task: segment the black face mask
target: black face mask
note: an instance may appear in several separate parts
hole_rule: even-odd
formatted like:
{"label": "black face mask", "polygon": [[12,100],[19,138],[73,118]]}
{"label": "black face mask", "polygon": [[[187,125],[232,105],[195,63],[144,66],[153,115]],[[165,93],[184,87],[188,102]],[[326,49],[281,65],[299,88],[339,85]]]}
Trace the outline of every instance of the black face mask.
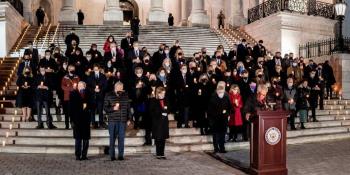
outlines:
{"label": "black face mask", "polygon": [[149,62],[149,60],[147,59],[143,61],[145,62],[143,63],[148,64]]}
{"label": "black face mask", "polygon": [[30,75],[30,72],[28,71],[24,73],[26,74],[24,75]]}
{"label": "black face mask", "polygon": [[70,74],[75,74],[75,71],[69,71]]}
{"label": "black face mask", "polygon": [[264,76],[260,74],[260,75],[257,76],[260,78],[262,78]]}

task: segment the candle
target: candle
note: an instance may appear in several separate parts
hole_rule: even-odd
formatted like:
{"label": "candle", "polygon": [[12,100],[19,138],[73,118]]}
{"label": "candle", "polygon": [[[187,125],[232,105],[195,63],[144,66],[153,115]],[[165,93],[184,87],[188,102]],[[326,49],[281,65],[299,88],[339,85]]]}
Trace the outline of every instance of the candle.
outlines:
{"label": "candle", "polygon": [[197,69],[199,72],[201,70],[199,66]]}
{"label": "candle", "polygon": [[15,120],[15,117],[12,117],[12,124]]}
{"label": "candle", "polygon": [[226,112],[226,110],[223,110],[223,114],[227,113]]}
{"label": "candle", "polygon": [[0,91],[0,95],[3,95],[3,93],[4,92]]}
{"label": "candle", "polygon": [[99,89],[99,86],[97,84],[95,88],[98,89]]}
{"label": "candle", "polygon": [[77,83],[75,83],[74,82],[73,87],[76,87],[77,85]]}
{"label": "candle", "polygon": [[87,104],[85,103],[83,103],[83,108],[84,110],[87,106]]}
{"label": "candle", "polygon": [[279,96],[279,93],[277,91],[276,96]]}
{"label": "candle", "polygon": [[231,84],[227,83],[227,87],[231,86],[229,85]]}
{"label": "candle", "polygon": [[118,111],[119,110],[120,104],[118,103],[116,103],[116,107]]}
{"label": "candle", "polygon": [[3,104],[1,104],[1,108],[3,108]]}
{"label": "candle", "polygon": [[168,85],[164,85],[164,88],[168,87],[166,86]]}
{"label": "candle", "polygon": [[17,115],[17,109],[15,109],[15,115]]}
{"label": "candle", "polygon": [[197,79],[195,77],[194,79],[194,83],[197,83]]}
{"label": "candle", "polygon": [[3,101],[5,101],[5,97],[3,97]]}
{"label": "candle", "polygon": [[164,106],[164,110],[167,110],[167,106]]}
{"label": "candle", "polygon": [[10,130],[12,130],[12,124],[10,124],[9,127]]}
{"label": "candle", "polygon": [[346,115],[348,115],[348,111],[346,111]]}
{"label": "candle", "polygon": [[201,95],[202,94],[202,90],[200,88],[198,91],[198,95]]}
{"label": "candle", "polygon": [[331,110],[333,110],[333,106],[331,106]]}
{"label": "candle", "polygon": [[346,120],[345,116],[344,118],[343,116],[343,120]]}
{"label": "candle", "polygon": [[2,146],[5,147],[6,143],[5,141],[2,141]]}
{"label": "candle", "polygon": [[238,103],[238,99],[235,99],[235,103],[237,104]]}
{"label": "candle", "polygon": [[46,68],[50,70],[50,67]]}
{"label": "candle", "polygon": [[41,80],[41,86],[45,85],[44,84],[43,80],[42,82]]}
{"label": "candle", "polygon": [[6,132],[6,138],[10,137],[9,136],[9,132]]}
{"label": "candle", "polygon": [[14,91],[14,95],[17,95],[17,91]]}
{"label": "candle", "polygon": [[184,86],[187,88],[188,88],[188,85]]}

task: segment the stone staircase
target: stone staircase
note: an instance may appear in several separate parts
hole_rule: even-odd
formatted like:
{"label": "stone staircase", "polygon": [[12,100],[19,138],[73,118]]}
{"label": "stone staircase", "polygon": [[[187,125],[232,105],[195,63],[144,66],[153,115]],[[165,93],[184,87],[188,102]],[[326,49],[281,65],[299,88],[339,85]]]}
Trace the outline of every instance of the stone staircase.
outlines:
{"label": "stone staircase", "polygon": [[[139,39],[140,47],[147,47],[150,54],[152,54],[158,50],[159,43],[165,43],[171,47],[176,39],[180,40],[180,45],[183,49],[186,56],[191,57],[194,52],[198,52],[203,46],[207,47],[209,54],[213,54],[219,44],[223,44],[225,48],[229,48],[227,44],[222,42],[221,37],[212,29],[200,27],[175,27],[171,28],[164,26],[151,26],[141,26]],[[90,47],[92,43],[96,43],[98,45],[98,49],[103,52],[102,48],[107,36],[111,34],[115,37],[116,41],[120,44],[121,39],[125,37],[126,32],[131,30],[128,26],[109,26],[87,25],[82,26],[64,25],[59,26],[51,26],[45,41],[45,35],[40,35],[38,38],[38,42],[36,46],[40,49],[44,41],[46,47],[42,47],[45,49],[51,41],[54,41],[55,45],[60,47],[64,51],[66,48],[64,41],[65,37],[71,30],[71,28],[75,28],[75,32],[80,38],[80,46],[85,53]],[[20,53],[24,53],[25,45],[20,49]],[[46,27],[43,31],[47,31]]]}
{"label": "stone staircase", "polygon": [[240,43],[242,39],[246,39],[248,44],[249,43],[252,46],[256,45],[258,41],[253,38],[243,30],[239,28],[235,28],[231,27],[230,28],[220,29],[215,29],[215,31],[219,37],[220,35],[221,37],[225,43],[230,47],[228,48],[232,48],[236,45],[240,44]]}

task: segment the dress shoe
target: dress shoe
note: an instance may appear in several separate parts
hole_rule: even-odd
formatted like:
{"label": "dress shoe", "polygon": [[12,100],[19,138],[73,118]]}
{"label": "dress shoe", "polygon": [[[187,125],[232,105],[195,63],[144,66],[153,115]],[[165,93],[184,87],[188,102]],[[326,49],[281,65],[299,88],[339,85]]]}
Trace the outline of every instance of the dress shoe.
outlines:
{"label": "dress shoe", "polygon": [[57,127],[52,124],[51,124],[47,127],[50,129],[57,129]]}
{"label": "dress shoe", "polygon": [[124,157],[118,157],[119,162],[120,161],[124,160]]}
{"label": "dress shoe", "polygon": [[222,153],[226,153],[228,152],[224,150],[222,150],[218,152]]}
{"label": "dress shoe", "polygon": [[111,161],[115,161],[117,159],[115,157],[111,157]]}
{"label": "dress shoe", "polygon": [[43,125],[39,125],[35,128],[38,129],[43,129],[45,127]]}
{"label": "dress shoe", "polygon": [[80,159],[83,160],[90,160],[85,156],[84,156]]}
{"label": "dress shoe", "polygon": [[81,159],[81,158],[77,156],[76,159],[78,161],[82,160]]}

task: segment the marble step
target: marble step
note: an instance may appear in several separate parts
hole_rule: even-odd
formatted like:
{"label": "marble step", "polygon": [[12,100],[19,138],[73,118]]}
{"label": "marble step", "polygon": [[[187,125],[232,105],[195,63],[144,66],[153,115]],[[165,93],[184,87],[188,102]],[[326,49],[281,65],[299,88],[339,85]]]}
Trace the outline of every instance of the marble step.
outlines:
{"label": "marble step", "polygon": [[[4,129],[0,129],[0,138],[2,137],[6,137],[6,133],[8,132],[9,136],[12,137],[16,136],[27,137],[72,137],[72,130],[60,129],[49,130],[47,129],[36,129],[32,128],[28,129],[29,128],[13,129],[11,130],[2,128]],[[199,129],[193,128],[170,128],[169,131],[169,135],[172,136],[195,135],[200,135],[200,133]],[[106,129],[92,129],[91,132],[91,136],[94,137],[108,137],[109,135],[108,130]],[[126,134],[126,136],[131,137],[132,136],[143,137],[145,134],[145,130],[141,129],[139,130],[127,129]]]}
{"label": "marble step", "polygon": [[[8,140],[6,146],[0,148],[0,152],[7,153],[29,153],[52,154],[74,154],[74,146],[44,146],[40,144],[38,145],[28,145],[12,144],[12,140]],[[328,134],[307,136],[292,138],[287,138],[287,144],[297,144],[331,140],[340,139],[350,138],[350,133],[335,133],[333,134]],[[199,151],[212,151],[213,147],[211,143],[189,144],[175,144],[167,143],[165,148],[166,152],[176,152]],[[125,154],[128,155],[150,153],[155,153],[155,146],[125,146]],[[244,149],[249,149],[249,142],[230,142],[225,144],[226,150],[230,151]],[[91,146],[90,145],[88,155],[104,154],[105,147]],[[116,154],[118,151],[116,147]]]}

